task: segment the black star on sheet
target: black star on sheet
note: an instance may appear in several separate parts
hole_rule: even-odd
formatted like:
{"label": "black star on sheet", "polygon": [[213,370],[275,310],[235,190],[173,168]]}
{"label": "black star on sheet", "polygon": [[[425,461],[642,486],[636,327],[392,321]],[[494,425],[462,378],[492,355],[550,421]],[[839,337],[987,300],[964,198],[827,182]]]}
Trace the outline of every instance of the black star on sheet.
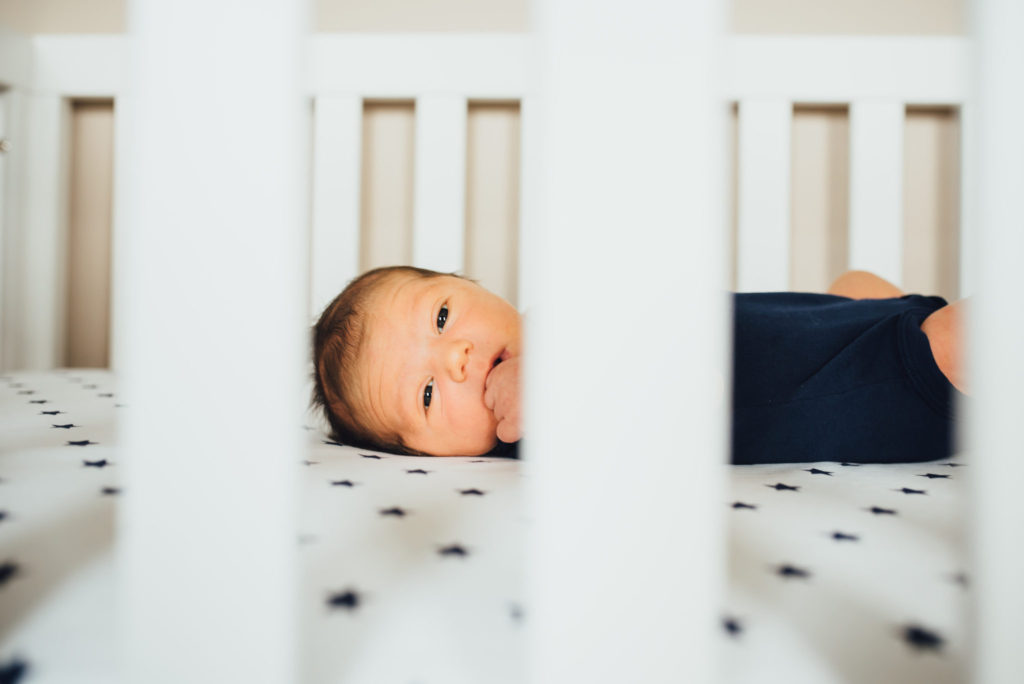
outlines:
{"label": "black star on sheet", "polygon": [[809,578],[811,573],[807,570],[787,564],[785,564],[777,567],[776,571],[779,576],[786,578],[792,578],[805,579]]}
{"label": "black star on sheet", "polygon": [[301,464],[308,466],[319,464],[319,462],[317,461],[304,460],[300,462],[303,463]]}
{"label": "black star on sheet", "polygon": [[458,544],[453,544],[437,550],[441,556],[456,556],[465,557],[469,555],[469,552],[465,548]]}
{"label": "black star on sheet", "polygon": [[949,467],[963,467],[967,465],[968,464],[960,463],[949,462],[940,464]]}
{"label": "black star on sheet", "polygon": [[490,461],[486,459],[477,459],[469,461],[471,463],[485,463]]}
{"label": "black star on sheet", "polygon": [[900,491],[906,494],[916,494],[925,495],[927,494],[926,490],[920,490],[904,487],[893,491]]}
{"label": "black star on sheet", "polygon": [[407,514],[402,508],[398,507],[394,507],[386,509],[380,509],[380,515],[384,516],[403,517]]}
{"label": "black star on sheet", "polygon": [[836,531],[831,534],[831,539],[838,541],[859,541],[859,537],[856,535],[849,534],[838,531]]}
{"label": "black star on sheet", "polygon": [[60,425],[56,424],[52,424],[52,428],[69,429],[75,427],[80,427],[74,424],[64,424]]}
{"label": "black star on sheet", "polygon": [[735,618],[729,616],[722,618],[722,626],[729,635],[736,638],[742,632],[743,628],[740,622]]}
{"label": "black star on sheet", "polygon": [[0,566],[0,586],[4,585],[16,576],[19,572],[19,566],[11,561],[4,561]]}
{"label": "black star on sheet", "polygon": [[0,522],[1,522],[7,518],[8,514],[6,511],[4,511],[0,510]]}
{"label": "black star on sheet", "polygon": [[16,393],[19,395],[30,395],[35,394],[35,390],[21,390]]}
{"label": "black star on sheet", "polygon": [[83,465],[86,467],[90,467],[103,468],[110,464],[108,462],[106,459],[102,459],[94,461],[83,460]]}
{"label": "black star on sheet", "polygon": [[331,440],[322,440],[324,444],[342,447],[342,446],[346,446],[345,445],[339,442]]}
{"label": "black star on sheet", "polygon": [[863,464],[857,463],[843,462],[839,465],[845,467],[858,467],[862,465]]}
{"label": "black star on sheet", "polygon": [[427,474],[430,472],[422,469],[408,469],[405,473],[412,474]]}
{"label": "black star on sheet", "polygon": [[936,651],[940,651],[944,643],[944,639],[936,633],[926,628],[912,624],[901,628],[901,633],[902,637],[907,644],[920,651],[927,650]]}
{"label": "black star on sheet", "polygon": [[382,457],[378,455],[372,454],[358,454],[363,458],[364,458],[380,460]]}
{"label": "black star on sheet", "polygon": [[961,572],[953,575],[952,577],[952,581],[960,585],[966,589],[968,586],[968,577],[966,573]]}
{"label": "black star on sheet", "polygon": [[950,479],[950,476],[947,474],[942,474],[926,473],[924,474],[919,474],[918,476],[927,478],[932,479]]}
{"label": "black star on sheet", "polygon": [[521,622],[523,618],[523,611],[521,607],[517,604],[509,604],[509,615],[511,619],[517,622]]}
{"label": "black star on sheet", "polygon": [[117,487],[103,487],[101,491],[101,495],[108,496],[115,496],[121,493],[121,489]]}
{"label": "black star on sheet", "polygon": [[97,396],[100,397],[107,398],[111,398],[115,395],[112,393],[98,393]]}
{"label": "black star on sheet", "polygon": [[764,485],[767,487],[775,489],[778,491],[799,491],[799,486],[792,486],[781,483],[777,483],[774,485]]}
{"label": "black star on sheet", "polygon": [[53,410],[55,411],[42,411],[41,410],[40,415],[59,415],[65,413],[65,412],[57,410]]}
{"label": "black star on sheet", "polygon": [[77,446],[85,446],[99,444],[88,440],[81,440],[79,441],[68,441],[66,445]]}
{"label": "black star on sheet", "polygon": [[833,474],[832,472],[818,469],[816,468],[812,468],[808,469],[803,469],[812,474],[819,474],[823,475],[832,476]]}
{"label": "black star on sheet", "polygon": [[465,496],[468,495],[482,496],[485,495],[485,492],[474,488],[470,488],[472,489],[458,490],[460,494]]}
{"label": "black star on sheet", "polygon": [[888,509],[875,506],[873,506],[867,510],[874,514],[879,515],[896,515],[897,511],[892,509]]}
{"label": "black star on sheet", "polygon": [[352,590],[348,589],[343,591],[335,593],[328,597],[327,602],[328,606],[332,608],[339,608],[353,611],[359,606],[360,600],[359,594]]}
{"label": "black star on sheet", "polygon": [[758,505],[749,504],[742,502],[737,501],[731,504],[731,508],[736,509],[743,509],[756,510]]}
{"label": "black star on sheet", "polygon": [[95,384],[86,384],[82,385],[83,389],[95,389],[99,386]]}
{"label": "black star on sheet", "polygon": [[331,480],[331,486],[337,486],[352,487],[356,484],[349,480]]}
{"label": "black star on sheet", "polygon": [[31,400],[27,403],[34,404],[42,404],[49,403],[48,400],[42,399],[38,400]]}
{"label": "black star on sheet", "polygon": [[29,668],[27,663],[16,656],[10,660],[0,665],[0,684],[17,684],[27,672]]}

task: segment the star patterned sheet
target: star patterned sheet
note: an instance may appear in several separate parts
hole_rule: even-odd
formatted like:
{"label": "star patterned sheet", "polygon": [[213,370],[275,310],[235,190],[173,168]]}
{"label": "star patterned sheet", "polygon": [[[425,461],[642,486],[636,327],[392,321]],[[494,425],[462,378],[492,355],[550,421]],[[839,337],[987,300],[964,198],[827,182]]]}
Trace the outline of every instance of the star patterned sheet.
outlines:
{"label": "star patterned sheet", "polygon": [[[816,464],[731,466],[725,499],[729,577],[719,622],[710,626],[720,643],[722,682],[890,682],[939,684],[967,679],[966,622],[970,587],[965,568],[966,459],[897,465]],[[499,458],[430,459],[374,453],[331,444],[311,417],[303,429],[311,445],[308,454],[296,458],[302,490],[295,546],[300,570],[301,678],[302,682],[433,683],[521,682],[525,678],[523,633],[531,612],[524,593],[523,551],[530,521],[523,507],[522,462]],[[41,373],[9,373],[0,378],[0,682],[109,682],[116,676],[114,553],[114,518],[121,491],[118,460],[131,457],[115,449],[118,396],[114,375],[106,371],[70,369]]]}

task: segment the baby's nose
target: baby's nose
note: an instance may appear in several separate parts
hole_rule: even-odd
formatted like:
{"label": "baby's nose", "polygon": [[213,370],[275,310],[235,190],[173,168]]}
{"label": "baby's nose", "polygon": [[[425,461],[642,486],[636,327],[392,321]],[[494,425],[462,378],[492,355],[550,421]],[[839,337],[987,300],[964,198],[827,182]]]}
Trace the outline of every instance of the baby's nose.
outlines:
{"label": "baby's nose", "polygon": [[467,340],[456,340],[451,343],[447,350],[447,356],[446,361],[449,374],[455,382],[461,382],[465,380],[467,376],[467,368],[469,360],[469,354],[473,347],[472,343]]}

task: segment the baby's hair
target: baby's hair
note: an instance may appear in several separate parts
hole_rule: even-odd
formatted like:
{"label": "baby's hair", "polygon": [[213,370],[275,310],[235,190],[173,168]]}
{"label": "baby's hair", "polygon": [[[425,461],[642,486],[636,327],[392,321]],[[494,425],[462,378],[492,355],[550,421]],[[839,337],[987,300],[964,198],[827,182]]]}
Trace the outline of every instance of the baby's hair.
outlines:
{"label": "baby's hair", "polygon": [[392,277],[403,275],[426,279],[454,275],[410,266],[392,266],[373,269],[352,280],[340,294],[325,308],[313,330],[313,373],[314,385],[311,407],[322,409],[331,429],[331,439],[342,444],[400,454],[421,455],[404,445],[398,434],[376,434],[369,427],[364,405],[355,400],[358,394],[356,366],[362,353],[366,335],[367,303],[372,293]]}

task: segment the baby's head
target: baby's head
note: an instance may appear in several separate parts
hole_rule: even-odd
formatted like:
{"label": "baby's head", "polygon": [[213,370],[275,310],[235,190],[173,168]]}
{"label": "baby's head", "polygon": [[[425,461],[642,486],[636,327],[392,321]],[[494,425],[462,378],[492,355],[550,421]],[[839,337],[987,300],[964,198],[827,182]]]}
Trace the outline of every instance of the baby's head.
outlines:
{"label": "baby's head", "polygon": [[353,280],[325,309],[314,329],[313,352],[315,385],[313,403],[323,409],[332,429],[332,438],[345,444],[397,453],[437,455],[481,455],[496,445],[496,418],[484,403],[484,386],[488,373],[500,361],[521,354],[521,324],[519,314],[509,303],[466,278],[410,267],[389,267],[372,270]]}

